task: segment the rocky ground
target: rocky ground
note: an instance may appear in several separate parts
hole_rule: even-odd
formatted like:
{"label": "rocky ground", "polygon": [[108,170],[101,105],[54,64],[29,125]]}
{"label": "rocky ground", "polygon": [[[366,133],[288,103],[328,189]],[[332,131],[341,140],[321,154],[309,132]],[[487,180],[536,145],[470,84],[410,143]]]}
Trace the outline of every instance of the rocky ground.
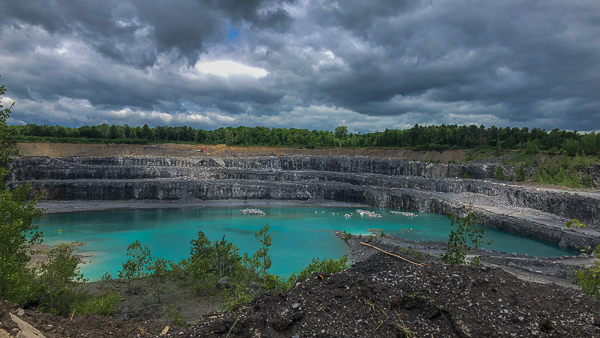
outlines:
{"label": "rocky ground", "polygon": [[[368,243],[418,264],[413,264],[360,244],[368,240],[354,236],[348,242],[353,254],[353,267],[339,274],[314,274],[308,279],[300,282],[289,291],[278,295],[264,295],[232,312],[212,312],[204,315],[190,328],[169,328],[167,334],[161,334],[168,324],[151,321],[142,316],[136,319],[114,319],[96,316],[75,316],[69,319],[61,318],[31,310],[20,310],[14,305],[1,300],[0,309],[0,329],[15,336],[19,330],[10,313],[36,328],[47,337],[291,337],[534,337],[600,337],[600,303],[576,289],[564,287],[552,282],[554,271],[584,260],[580,258],[561,259],[556,257],[547,259],[481,250],[483,265],[478,267],[452,265],[440,262],[438,256],[445,248],[445,244],[436,242],[413,242],[388,235]],[[523,267],[532,267],[543,272],[532,279],[522,275]],[[121,317],[131,317],[136,311],[120,312]],[[180,305],[184,307],[195,306],[182,301]],[[569,280],[564,278],[562,284],[569,286]],[[514,273],[504,271],[514,269]]]}
{"label": "rocky ground", "polygon": [[[442,263],[433,256],[422,256],[423,265],[415,265],[369,248],[374,253],[344,272],[334,275],[314,274],[308,279],[299,283],[288,292],[278,295],[263,295],[235,312],[210,314],[203,317],[198,324],[186,330],[172,332],[171,337],[388,337],[529,337],[536,336],[559,337],[594,337],[600,335],[600,303],[579,291],[552,284],[540,284],[522,280],[499,268],[483,266],[461,266]],[[405,254],[402,248],[381,242],[376,244],[394,253],[415,261],[414,254]]]}

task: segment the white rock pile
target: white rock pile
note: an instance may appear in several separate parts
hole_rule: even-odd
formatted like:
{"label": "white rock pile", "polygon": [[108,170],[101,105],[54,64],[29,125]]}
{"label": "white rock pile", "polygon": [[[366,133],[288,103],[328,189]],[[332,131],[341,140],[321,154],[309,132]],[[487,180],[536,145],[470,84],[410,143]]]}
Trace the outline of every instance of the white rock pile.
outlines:
{"label": "white rock pile", "polygon": [[267,214],[263,211],[258,209],[245,209],[240,211],[245,215],[251,215],[262,216]]}
{"label": "white rock pile", "polygon": [[390,213],[395,214],[404,215],[402,216],[411,217],[418,217],[418,215],[410,212],[393,211],[390,211]]}
{"label": "white rock pile", "polygon": [[368,216],[374,218],[382,218],[382,215],[371,211],[367,211],[358,209],[355,211],[361,216],[367,215]]}

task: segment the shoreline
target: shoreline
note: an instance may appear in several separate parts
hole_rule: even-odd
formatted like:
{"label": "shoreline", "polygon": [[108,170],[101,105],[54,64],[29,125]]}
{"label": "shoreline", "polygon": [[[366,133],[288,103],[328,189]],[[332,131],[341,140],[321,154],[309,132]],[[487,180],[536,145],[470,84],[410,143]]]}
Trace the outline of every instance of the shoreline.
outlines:
{"label": "shoreline", "polygon": [[88,212],[115,211],[116,210],[145,210],[168,209],[203,208],[234,208],[239,207],[243,208],[254,207],[306,207],[310,206],[321,207],[347,207],[351,208],[366,207],[365,205],[332,201],[308,201],[286,200],[222,200],[200,201],[160,201],[150,200],[102,201],[52,201],[44,200],[37,203],[37,208],[45,208],[43,215],[65,213]]}

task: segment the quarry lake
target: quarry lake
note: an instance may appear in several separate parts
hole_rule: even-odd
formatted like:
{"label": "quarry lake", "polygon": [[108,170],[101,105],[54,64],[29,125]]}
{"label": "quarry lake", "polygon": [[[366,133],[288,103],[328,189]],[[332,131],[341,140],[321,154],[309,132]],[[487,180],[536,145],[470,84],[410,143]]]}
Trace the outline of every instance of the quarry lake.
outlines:
{"label": "quarry lake", "polygon": [[[50,214],[39,220],[40,230],[44,232],[44,244],[54,245],[63,242],[83,241],[88,244],[79,248],[77,253],[94,255],[84,260],[93,262],[82,266],[85,277],[96,280],[107,271],[114,276],[126,259],[126,247],[136,240],[150,248],[154,257],[162,256],[177,261],[188,256],[190,252],[190,242],[201,229],[212,241],[219,240],[224,236],[240,248],[240,253],[247,252],[252,253],[259,247],[253,233],[268,222],[276,232],[273,238],[272,251],[273,264],[272,273],[286,275],[307,266],[313,258],[337,258],[349,252],[347,245],[334,235],[334,230],[346,230],[354,234],[368,235],[368,228],[384,229],[385,233],[402,237],[410,240],[446,242],[451,229],[449,219],[441,214],[419,213],[417,218],[390,213],[387,209],[362,208],[382,214],[383,218],[373,218],[357,215],[356,208],[338,207],[261,207],[266,216],[247,216],[242,214],[239,208],[200,208],[114,211]],[[558,245],[486,227],[486,238],[495,242],[488,249],[540,256],[559,256],[578,253]],[[344,214],[352,212],[354,217],[345,218]]]}

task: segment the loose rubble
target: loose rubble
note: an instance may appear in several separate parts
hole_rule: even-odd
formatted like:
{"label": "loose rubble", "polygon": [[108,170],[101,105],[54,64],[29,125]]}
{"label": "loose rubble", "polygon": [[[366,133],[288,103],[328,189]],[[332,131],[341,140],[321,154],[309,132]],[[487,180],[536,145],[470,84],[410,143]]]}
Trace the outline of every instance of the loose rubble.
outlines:
{"label": "loose rubble", "polygon": [[404,212],[391,210],[390,213],[395,214],[397,214],[408,217],[418,217],[418,215],[410,212]]}
{"label": "loose rubble", "polygon": [[240,211],[245,215],[248,215],[263,216],[267,214],[263,211],[258,209],[244,209]]}
{"label": "loose rubble", "polygon": [[361,216],[366,215],[373,218],[382,218],[382,215],[371,211],[367,211],[358,209],[355,211]]}
{"label": "loose rubble", "polygon": [[[344,272],[332,275],[317,273],[298,283],[289,291],[279,295],[263,295],[242,307],[236,312],[217,313],[206,315],[195,325],[188,329],[167,334],[168,337],[399,337],[594,337],[600,336],[600,303],[580,291],[564,288],[551,284],[538,284],[521,280],[498,268],[452,265],[440,262],[430,256],[424,257],[425,267],[416,266],[376,251],[370,257]],[[384,247],[389,251],[413,260],[396,247]]]}

